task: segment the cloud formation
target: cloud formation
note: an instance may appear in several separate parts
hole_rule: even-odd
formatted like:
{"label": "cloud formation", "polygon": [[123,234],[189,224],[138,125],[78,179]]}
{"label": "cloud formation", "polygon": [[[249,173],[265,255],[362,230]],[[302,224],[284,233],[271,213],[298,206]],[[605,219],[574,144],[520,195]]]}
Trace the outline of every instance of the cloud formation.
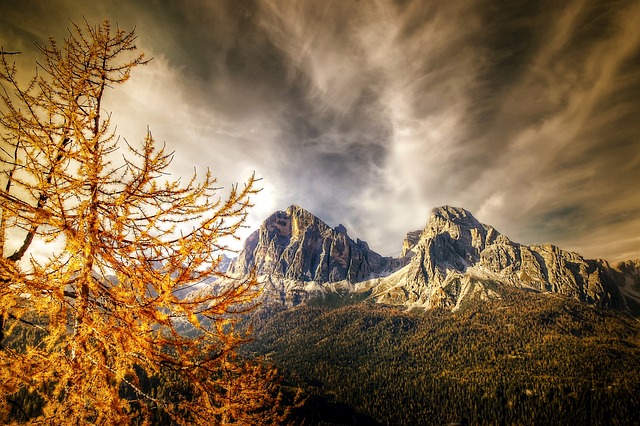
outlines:
{"label": "cloud formation", "polygon": [[550,242],[589,256],[617,260],[640,257],[640,133],[637,118],[640,107],[640,5],[635,1],[603,2],[584,0],[530,2],[517,0],[500,5],[487,1],[439,2],[375,0],[366,2],[278,0],[115,1],[93,6],[72,0],[46,2],[5,0],[0,6],[0,45],[26,53],[20,61],[31,59],[33,43],[64,36],[68,19],[93,21],[107,18],[127,29],[136,25],[140,48],[156,59],[138,71],[124,89],[113,92],[109,105],[120,132],[130,140],[142,137],[148,124],[156,137],[176,150],[175,175],[187,174],[195,167],[210,167],[224,185],[243,180],[253,171],[263,178],[264,190],[257,198],[250,225],[255,226],[271,212],[297,202],[332,225],[344,222],[352,236],[367,240],[373,249],[388,255],[398,254],[404,232],[422,227],[432,207],[446,203],[464,207],[515,240],[525,243]]}

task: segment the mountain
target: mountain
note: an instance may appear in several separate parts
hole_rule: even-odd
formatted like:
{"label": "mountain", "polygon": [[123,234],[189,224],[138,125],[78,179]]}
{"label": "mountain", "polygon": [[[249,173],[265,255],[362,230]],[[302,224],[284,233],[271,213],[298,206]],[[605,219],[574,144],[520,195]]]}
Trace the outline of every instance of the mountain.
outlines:
{"label": "mountain", "polygon": [[624,308],[628,311],[638,316],[640,315],[640,260],[620,261],[612,267],[605,263],[610,280],[616,283],[624,301]]}
{"label": "mountain", "polygon": [[359,240],[353,241],[342,226],[332,228],[296,205],[284,211],[271,215],[249,239],[229,273],[241,278],[254,269],[265,288],[263,307],[247,317],[247,326],[254,331],[254,340],[244,348],[243,356],[260,357],[281,370],[283,387],[291,394],[304,393],[303,403],[292,408],[293,424],[638,424],[640,420],[640,323],[627,313],[640,314],[640,261],[628,261],[613,265],[603,260],[591,260],[551,245],[519,244],[477,219],[465,209],[448,206],[434,208],[423,230],[409,232],[402,245],[401,259],[383,258]]}
{"label": "mountain", "polygon": [[[424,309],[441,308],[455,311],[478,300],[500,299],[505,288],[545,294],[558,294],[600,307],[617,309],[640,316],[640,261],[628,261],[613,265],[604,260],[585,259],[577,253],[568,252],[549,244],[527,245],[514,242],[491,226],[481,223],[468,211],[462,208],[447,206],[434,208],[423,230],[409,232],[402,245],[401,258],[384,257],[369,248],[367,243],[358,239],[352,241],[343,225],[332,228],[311,213],[293,204],[284,211],[275,212],[245,241],[244,248],[229,268],[228,275],[232,280],[242,279],[254,271],[263,287],[262,301],[292,307],[318,296],[344,304],[357,300],[368,299],[379,303]],[[216,286],[225,285],[217,281]]]}
{"label": "mountain", "polygon": [[218,270],[223,273],[226,273],[229,269],[233,262],[234,262],[235,258],[230,257],[223,253],[223,254],[220,255],[220,263],[218,266]]}
{"label": "mountain", "polygon": [[588,260],[576,253],[568,252],[549,244],[541,245],[525,245],[514,242],[491,226],[480,223],[471,213],[464,209],[448,206],[434,208],[425,228],[411,250],[414,254],[407,265],[389,276],[366,283],[372,291],[372,296],[377,302],[404,305],[410,307],[458,309],[466,303],[476,299],[500,298],[500,290],[506,286],[538,293],[556,293],[601,307],[616,308],[638,313],[638,302],[640,294],[640,275],[639,262],[628,262],[612,267],[604,260]]}
{"label": "mountain", "polygon": [[370,249],[367,243],[358,239],[352,241],[343,225],[332,228],[311,213],[296,205],[292,205],[284,211],[276,212],[266,219],[258,229],[248,237],[237,259],[230,267],[228,273],[232,277],[243,277],[255,270],[260,282],[264,283],[266,300],[280,302],[288,306],[297,305],[313,294],[323,294],[329,292],[344,292],[352,290],[352,284],[376,277],[385,276],[404,265],[402,260],[382,256]]}

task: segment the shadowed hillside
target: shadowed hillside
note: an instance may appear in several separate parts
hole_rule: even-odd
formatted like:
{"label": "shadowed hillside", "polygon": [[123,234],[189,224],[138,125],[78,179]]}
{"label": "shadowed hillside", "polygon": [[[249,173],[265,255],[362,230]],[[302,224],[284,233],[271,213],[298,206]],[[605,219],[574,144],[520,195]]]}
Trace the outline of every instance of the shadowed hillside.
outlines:
{"label": "shadowed hillside", "polygon": [[477,424],[637,424],[640,420],[640,327],[636,321],[613,311],[599,309],[558,296],[526,293],[521,290],[507,289],[502,294],[502,299],[477,303],[455,313],[439,310],[406,312],[393,307],[361,303],[336,309],[319,306],[303,306],[278,313],[261,325],[256,323],[256,340],[249,348],[251,352],[263,354],[280,368],[289,384],[303,386],[309,393],[333,402],[351,406],[357,412],[383,424],[443,424],[449,422]]}

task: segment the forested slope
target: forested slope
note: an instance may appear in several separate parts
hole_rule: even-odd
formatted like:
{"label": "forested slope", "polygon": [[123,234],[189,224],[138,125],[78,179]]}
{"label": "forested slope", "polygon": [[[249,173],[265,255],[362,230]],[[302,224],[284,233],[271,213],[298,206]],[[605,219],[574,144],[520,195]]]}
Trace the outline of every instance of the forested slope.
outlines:
{"label": "forested slope", "polygon": [[254,324],[256,339],[249,348],[253,353],[263,354],[280,368],[289,384],[302,387],[313,396],[305,414],[312,422],[330,421],[348,423],[356,416],[343,416],[342,421],[312,410],[332,408],[317,403],[318,398],[335,404],[346,404],[363,416],[359,420],[387,424],[445,424],[449,422],[478,424],[638,424],[640,419],[640,327],[636,320],[613,311],[602,310],[555,295],[539,295],[516,290],[505,290],[500,300],[478,303],[456,313],[440,310],[408,312],[392,307],[361,303],[343,307],[302,306],[282,312]]}

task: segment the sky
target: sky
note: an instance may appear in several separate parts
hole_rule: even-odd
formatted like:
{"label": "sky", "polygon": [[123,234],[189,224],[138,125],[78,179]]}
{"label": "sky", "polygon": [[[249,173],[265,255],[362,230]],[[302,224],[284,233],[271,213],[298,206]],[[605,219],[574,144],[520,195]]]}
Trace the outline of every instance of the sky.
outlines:
{"label": "sky", "polygon": [[156,139],[176,152],[171,171],[175,178],[210,169],[224,187],[245,182],[253,172],[262,179],[243,237],[275,211],[297,203],[332,226],[344,223],[352,238],[361,238],[382,255],[399,255],[406,232],[423,228],[433,207],[447,204],[465,208],[518,243],[551,243],[586,256],[614,261],[640,258],[640,4],[637,0],[496,1],[338,0],[117,0],[98,2],[67,0],[0,0],[0,47],[23,54],[12,56],[26,75],[35,73],[36,43],[66,37],[70,21],[96,23],[106,19],[124,29],[136,28],[139,49],[154,60],[134,70],[131,80],[108,93],[105,108],[110,111],[118,133],[131,142],[142,140],[148,127]]}

